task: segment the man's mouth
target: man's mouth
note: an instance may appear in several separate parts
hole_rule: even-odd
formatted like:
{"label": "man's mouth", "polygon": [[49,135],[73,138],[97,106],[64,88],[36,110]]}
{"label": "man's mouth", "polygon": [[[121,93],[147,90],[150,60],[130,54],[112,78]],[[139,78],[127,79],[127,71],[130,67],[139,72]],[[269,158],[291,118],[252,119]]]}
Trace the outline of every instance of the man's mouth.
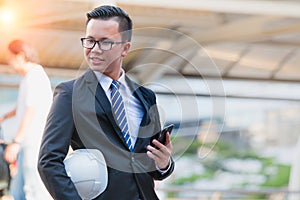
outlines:
{"label": "man's mouth", "polygon": [[90,57],[90,60],[94,63],[99,63],[104,61],[104,59],[97,57]]}

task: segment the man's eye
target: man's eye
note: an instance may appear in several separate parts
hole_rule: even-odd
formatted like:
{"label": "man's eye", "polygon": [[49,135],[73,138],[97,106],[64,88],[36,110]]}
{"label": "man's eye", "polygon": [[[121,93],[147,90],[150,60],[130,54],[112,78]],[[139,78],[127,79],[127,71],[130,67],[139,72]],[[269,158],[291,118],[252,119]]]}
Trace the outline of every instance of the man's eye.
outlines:
{"label": "man's eye", "polygon": [[94,43],[96,41],[92,39],[89,39],[85,41],[88,43]]}
{"label": "man's eye", "polygon": [[109,45],[113,42],[107,41],[103,41],[102,44],[105,45]]}

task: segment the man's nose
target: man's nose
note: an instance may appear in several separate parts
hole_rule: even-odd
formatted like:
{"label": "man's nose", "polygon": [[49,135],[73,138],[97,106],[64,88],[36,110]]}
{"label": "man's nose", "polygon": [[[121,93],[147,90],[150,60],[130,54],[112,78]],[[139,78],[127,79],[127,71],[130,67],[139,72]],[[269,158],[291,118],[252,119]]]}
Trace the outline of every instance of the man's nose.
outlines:
{"label": "man's nose", "polygon": [[100,52],[98,51],[103,52],[102,48],[101,50],[101,45],[100,41],[96,41],[96,42],[93,48],[92,47],[92,51],[97,51]]}

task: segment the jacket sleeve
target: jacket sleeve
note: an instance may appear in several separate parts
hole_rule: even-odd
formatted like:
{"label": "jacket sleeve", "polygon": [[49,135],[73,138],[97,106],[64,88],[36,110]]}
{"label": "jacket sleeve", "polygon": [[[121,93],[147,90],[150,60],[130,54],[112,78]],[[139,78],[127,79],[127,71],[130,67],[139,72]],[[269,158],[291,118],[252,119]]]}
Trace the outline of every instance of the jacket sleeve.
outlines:
{"label": "jacket sleeve", "polygon": [[54,92],[54,96],[52,106],[49,112],[39,153],[38,168],[41,178],[49,192],[54,199],[68,199],[77,200],[81,199],[73,183],[66,173],[65,168],[63,162],[68,152],[71,141],[75,128],[73,119],[72,114],[72,94],[73,82],[66,82],[68,83],[63,83],[57,86]]}

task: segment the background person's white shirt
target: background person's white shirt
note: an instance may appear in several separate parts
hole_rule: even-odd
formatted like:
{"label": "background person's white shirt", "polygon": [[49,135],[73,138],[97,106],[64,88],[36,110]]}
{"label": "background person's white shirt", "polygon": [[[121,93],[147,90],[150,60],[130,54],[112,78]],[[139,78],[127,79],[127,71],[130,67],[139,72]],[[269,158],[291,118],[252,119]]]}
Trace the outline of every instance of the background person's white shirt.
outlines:
{"label": "background person's white shirt", "polygon": [[22,79],[20,83],[18,96],[17,107],[17,111],[16,115],[18,123],[20,123],[16,125],[19,126],[22,118],[23,118],[27,106],[34,108],[35,112],[32,123],[31,123],[29,128],[24,134],[23,145],[27,145],[28,142],[32,142],[33,139],[38,143],[41,139],[44,128],[46,123],[46,119],[52,102],[52,92],[51,85],[49,79],[42,66],[36,64],[28,63],[28,65],[36,65],[31,67],[30,69]]}
{"label": "background person's white shirt", "polygon": [[42,137],[46,122],[47,116],[49,112],[52,102],[52,90],[50,81],[42,66],[32,63],[28,63],[30,69],[22,79],[20,83],[18,95],[17,107],[17,111],[16,115],[18,124],[15,125],[20,126],[21,121],[25,113],[27,105],[34,109],[34,115],[30,123],[28,128],[23,134],[22,141],[21,145],[23,150],[23,165],[24,179],[25,183],[24,188],[27,200],[41,200],[39,199],[47,200],[52,198],[46,189],[38,173],[37,166],[38,159],[38,155]]}

